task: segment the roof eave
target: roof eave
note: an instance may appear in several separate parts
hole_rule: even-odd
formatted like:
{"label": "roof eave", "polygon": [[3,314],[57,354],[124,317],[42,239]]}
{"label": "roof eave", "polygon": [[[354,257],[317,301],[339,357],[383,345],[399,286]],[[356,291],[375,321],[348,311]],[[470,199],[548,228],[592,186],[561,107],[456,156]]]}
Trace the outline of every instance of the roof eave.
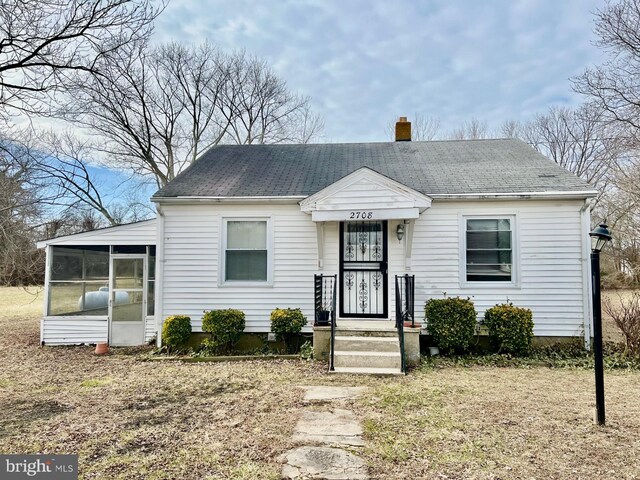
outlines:
{"label": "roof eave", "polygon": [[200,204],[229,203],[280,203],[295,204],[307,197],[303,195],[295,195],[291,196],[189,196],[167,197],[152,197],[151,202],[159,204],[192,204],[196,203]]}

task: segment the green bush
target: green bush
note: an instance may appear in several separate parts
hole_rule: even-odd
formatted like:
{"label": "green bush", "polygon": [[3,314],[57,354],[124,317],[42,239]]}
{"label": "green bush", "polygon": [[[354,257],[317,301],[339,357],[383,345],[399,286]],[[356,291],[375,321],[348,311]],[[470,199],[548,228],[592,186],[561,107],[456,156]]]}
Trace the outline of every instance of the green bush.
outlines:
{"label": "green bush", "polygon": [[314,359],[314,356],[313,345],[311,341],[306,341],[301,345],[300,350],[300,355],[302,359],[309,361]]}
{"label": "green bush", "polygon": [[477,324],[476,313],[473,302],[468,298],[452,297],[441,299],[429,299],[425,305],[425,316],[428,331],[438,348],[446,352],[467,350],[474,336]]}
{"label": "green bush", "polygon": [[304,316],[299,308],[293,309],[290,308],[284,309],[277,308],[272,311],[270,316],[271,324],[271,331],[276,335],[276,339],[283,342],[287,351],[289,352],[293,346],[291,341],[293,337],[300,333],[303,326],[307,324],[307,318]]}
{"label": "green bush", "polygon": [[164,322],[162,332],[162,337],[163,343],[169,351],[178,351],[184,349],[190,337],[192,329],[190,317],[182,315],[175,315],[167,318]]}
{"label": "green bush", "polygon": [[533,330],[534,324],[531,310],[524,308],[517,307],[510,303],[496,305],[485,312],[484,324],[487,326],[490,341],[492,345],[499,353],[507,353],[519,355],[526,355],[530,351],[533,338]]}
{"label": "green bush", "polygon": [[213,310],[204,312],[202,323],[202,330],[211,334],[211,340],[208,344],[208,348],[213,348],[220,352],[228,353],[237,343],[240,339],[245,328],[245,316],[244,312],[234,309],[227,309],[223,310]]}

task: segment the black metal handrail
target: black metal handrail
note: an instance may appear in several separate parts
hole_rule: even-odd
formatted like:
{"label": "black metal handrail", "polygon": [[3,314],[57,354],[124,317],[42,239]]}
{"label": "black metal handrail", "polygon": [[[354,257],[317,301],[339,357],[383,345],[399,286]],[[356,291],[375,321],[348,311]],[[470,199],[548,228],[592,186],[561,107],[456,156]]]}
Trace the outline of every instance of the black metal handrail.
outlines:
{"label": "black metal handrail", "polygon": [[400,297],[396,296],[396,302],[400,304],[402,316],[404,322],[411,322],[411,327],[415,327],[415,316],[414,312],[415,304],[414,298],[415,290],[415,276],[406,274],[402,276],[396,276],[396,282],[400,281]]}
{"label": "black metal handrail", "polygon": [[404,344],[404,323],[410,321],[412,327],[415,327],[414,302],[415,286],[415,276],[406,274],[401,276],[395,275],[395,294],[396,316],[396,327],[398,331],[401,356],[401,368],[402,372],[406,373],[405,351]]}
{"label": "black metal handrail", "polygon": [[315,319],[315,326],[325,326],[329,325],[331,328],[330,351],[329,370],[334,371],[334,362],[336,319],[336,295],[337,275],[329,275],[315,274],[314,279]]}
{"label": "black metal handrail", "polygon": [[402,308],[400,283],[399,281],[400,277],[396,275],[395,278],[395,287],[396,309],[396,327],[398,334],[400,350],[401,360],[401,372],[406,373],[405,359],[404,342],[404,324],[403,313]]}

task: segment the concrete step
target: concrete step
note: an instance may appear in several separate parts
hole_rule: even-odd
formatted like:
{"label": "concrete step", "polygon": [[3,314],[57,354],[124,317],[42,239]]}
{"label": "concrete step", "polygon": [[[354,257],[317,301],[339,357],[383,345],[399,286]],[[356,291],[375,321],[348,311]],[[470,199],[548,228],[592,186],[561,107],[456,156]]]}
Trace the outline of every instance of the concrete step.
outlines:
{"label": "concrete step", "polygon": [[361,367],[336,367],[329,373],[336,374],[356,374],[367,375],[386,376],[390,376],[403,375],[399,368],[383,368]]}
{"label": "concrete step", "polygon": [[385,336],[381,337],[371,336],[349,336],[337,335],[335,338],[335,350],[342,351],[362,351],[385,352],[399,352],[399,342],[397,336]]}
{"label": "concrete step", "polygon": [[397,337],[397,331],[395,327],[395,323],[389,320],[368,320],[364,319],[352,320],[344,320],[338,319],[336,323],[336,335],[343,336],[355,336],[378,337]]}
{"label": "concrete step", "polygon": [[401,369],[401,357],[399,352],[362,351],[342,351],[336,350],[334,353],[334,367],[363,367]]}
{"label": "concrete step", "polygon": [[398,339],[398,334],[395,328],[391,330],[364,330],[350,329],[338,327],[336,329],[336,336],[367,337],[393,337]]}

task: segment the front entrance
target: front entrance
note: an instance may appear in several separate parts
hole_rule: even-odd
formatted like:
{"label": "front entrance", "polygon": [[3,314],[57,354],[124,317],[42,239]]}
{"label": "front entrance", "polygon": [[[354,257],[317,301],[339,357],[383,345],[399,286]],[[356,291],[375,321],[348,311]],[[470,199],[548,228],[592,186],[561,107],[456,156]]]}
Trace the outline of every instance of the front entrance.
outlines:
{"label": "front entrance", "polygon": [[133,255],[123,254],[111,256],[111,279],[109,305],[109,344],[115,346],[131,346],[144,344],[144,325],[146,306],[146,296],[147,280],[146,276],[147,264],[146,255]]}
{"label": "front entrance", "polygon": [[387,221],[356,221],[356,222],[340,222],[340,286],[341,290],[340,311],[340,317],[369,318],[388,318],[387,233]]}

